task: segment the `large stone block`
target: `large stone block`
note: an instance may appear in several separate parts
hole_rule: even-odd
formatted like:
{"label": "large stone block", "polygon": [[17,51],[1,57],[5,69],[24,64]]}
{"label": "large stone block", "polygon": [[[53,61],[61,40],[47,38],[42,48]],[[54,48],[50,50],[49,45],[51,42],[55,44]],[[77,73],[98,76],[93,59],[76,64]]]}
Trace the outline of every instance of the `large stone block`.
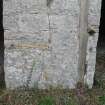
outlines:
{"label": "large stone block", "polygon": [[11,14],[26,13],[34,13],[32,14],[37,13],[42,13],[47,10],[46,3],[47,5],[46,0],[41,1],[43,0],[29,0],[31,1],[27,0],[20,0],[22,1],[16,0],[4,0],[4,4],[3,2],[4,8],[4,14]]}
{"label": "large stone block", "polygon": [[12,49],[10,50],[6,49],[5,52],[5,66],[4,64],[5,72],[5,76],[6,84],[7,88],[9,88],[13,89],[19,87],[33,86],[34,88],[34,84],[36,86],[38,85],[36,84],[40,79],[41,74],[42,70],[43,60],[42,55],[43,57],[43,51],[36,49]]}
{"label": "large stone block", "polygon": [[[75,88],[79,78],[78,62],[79,56],[79,46],[80,38],[79,40],[80,28],[80,4],[81,0],[53,0],[50,6],[51,7],[47,6],[47,0],[4,0],[4,27],[5,31],[4,35],[5,41],[5,76],[6,84],[7,88],[12,89],[23,86],[35,87],[43,89],[51,87],[70,88]],[[100,14],[101,4],[101,0],[89,0],[88,17],[88,21],[87,23],[90,29],[91,27],[96,33],[93,35],[89,36],[87,50],[86,65],[87,65],[85,77],[84,81],[90,87],[92,87],[94,74],[95,70],[96,54],[96,49],[98,37],[99,25]]]}
{"label": "large stone block", "polygon": [[48,16],[45,14],[19,14],[15,15],[4,15],[4,29],[11,32],[17,32],[28,33],[32,34],[30,33],[37,33],[43,31],[48,31],[49,27]]}

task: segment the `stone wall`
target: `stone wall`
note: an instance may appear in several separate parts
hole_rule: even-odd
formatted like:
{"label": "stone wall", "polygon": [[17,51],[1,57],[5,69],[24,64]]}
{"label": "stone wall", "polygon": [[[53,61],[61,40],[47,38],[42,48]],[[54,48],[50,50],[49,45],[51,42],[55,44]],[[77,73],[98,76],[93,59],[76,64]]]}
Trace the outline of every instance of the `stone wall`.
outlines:
{"label": "stone wall", "polygon": [[88,17],[88,28],[89,28],[95,31],[96,32],[92,35],[90,34],[88,39],[87,54],[86,60],[87,64],[87,68],[86,72],[87,72],[85,76],[85,81],[91,89],[91,86],[92,88],[93,82],[95,69],[96,61],[96,50],[97,44],[99,33],[100,18],[101,12],[101,1],[103,0],[89,0],[89,4]]}
{"label": "stone wall", "polygon": [[[4,25],[5,33],[4,38],[5,36],[5,74],[6,86],[11,89],[24,86],[39,88],[43,89],[51,87],[70,88],[74,88],[78,81],[79,76],[78,72],[79,44],[79,36],[80,14],[80,0],[53,0],[49,6],[46,0],[4,0]],[[93,36],[89,36],[87,51],[87,67],[85,77],[85,83],[90,87],[92,87],[95,68],[95,62],[96,48],[98,36],[100,14],[101,0],[89,0],[89,10],[88,21],[89,27],[93,27],[96,32]]]}

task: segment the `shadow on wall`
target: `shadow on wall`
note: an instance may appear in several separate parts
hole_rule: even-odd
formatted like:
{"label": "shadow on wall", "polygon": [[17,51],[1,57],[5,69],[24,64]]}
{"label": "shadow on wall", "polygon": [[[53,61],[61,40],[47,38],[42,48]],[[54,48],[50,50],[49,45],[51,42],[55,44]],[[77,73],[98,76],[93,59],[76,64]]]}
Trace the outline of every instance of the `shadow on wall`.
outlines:
{"label": "shadow on wall", "polygon": [[0,0],[0,88],[5,87],[5,83],[4,74],[4,36],[3,23],[3,0]]}
{"label": "shadow on wall", "polygon": [[102,0],[101,16],[100,22],[99,35],[99,36],[97,48],[97,58],[96,69],[94,81],[94,85],[95,87],[99,87],[103,88],[105,85],[105,80],[104,82],[105,78],[105,0]]}
{"label": "shadow on wall", "polygon": [[97,52],[100,53],[100,51],[103,52],[105,52],[105,0],[102,0],[102,4],[101,13],[100,25],[99,32],[99,37],[98,41]]}

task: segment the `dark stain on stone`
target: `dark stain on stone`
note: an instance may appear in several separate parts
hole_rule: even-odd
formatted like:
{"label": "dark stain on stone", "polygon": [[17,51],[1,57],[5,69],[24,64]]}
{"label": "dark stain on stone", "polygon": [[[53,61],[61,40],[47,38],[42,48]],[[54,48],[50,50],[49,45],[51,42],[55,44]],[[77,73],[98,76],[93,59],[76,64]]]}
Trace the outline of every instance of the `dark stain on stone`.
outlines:
{"label": "dark stain on stone", "polygon": [[89,51],[92,52],[93,50],[92,46],[91,48],[90,46]]}
{"label": "dark stain on stone", "polygon": [[47,0],[47,7],[50,7],[53,1],[54,0]]}
{"label": "dark stain on stone", "polygon": [[87,30],[90,36],[92,36],[96,33],[94,29],[89,28],[88,30]]}

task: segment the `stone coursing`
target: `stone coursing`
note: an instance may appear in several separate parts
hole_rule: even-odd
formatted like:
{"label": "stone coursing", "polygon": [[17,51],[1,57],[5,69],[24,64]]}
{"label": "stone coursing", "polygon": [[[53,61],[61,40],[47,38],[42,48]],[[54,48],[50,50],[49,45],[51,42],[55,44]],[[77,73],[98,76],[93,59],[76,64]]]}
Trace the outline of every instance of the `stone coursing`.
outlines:
{"label": "stone coursing", "polygon": [[[75,86],[78,81],[78,72],[79,40],[78,36],[79,34],[79,27],[80,7],[79,0],[53,0],[50,5],[49,7],[47,4],[47,0],[4,0],[4,22],[5,36],[4,34],[5,40],[5,76],[6,84],[7,88],[12,89],[23,86],[34,87],[40,88],[43,89],[51,87],[70,88],[75,88]],[[85,82],[90,86],[88,87],[92,87],[95,68],[96,42],[97,44],[100,12],[100,8],[101,0],[90,0],[89,13],[89,17],[88,21],[89,27],[91,27],[95,29],[96,33],[94,36],[90,36],[88,41],[87,56],[87,71],[85,77]],[[92,49],[90,52],[90,48]]]}

